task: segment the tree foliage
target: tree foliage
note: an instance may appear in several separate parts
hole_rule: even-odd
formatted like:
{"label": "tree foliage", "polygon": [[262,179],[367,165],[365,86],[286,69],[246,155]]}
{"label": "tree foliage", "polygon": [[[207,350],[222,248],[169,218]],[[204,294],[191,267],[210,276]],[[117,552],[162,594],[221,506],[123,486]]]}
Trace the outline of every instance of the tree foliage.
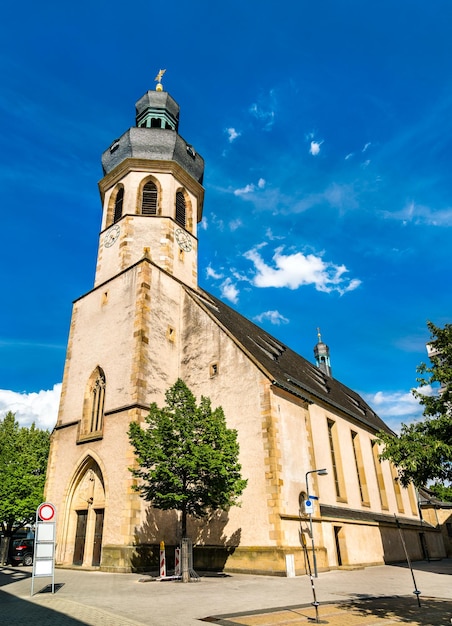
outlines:
{"label": "tree foliage", "polygon": [[428,490],[434,494],[440,501],[445,502],[452,502],[452,486],[447,486],[443,484],[439,483],[432,484],[434,485],[429,485]]}
{"label": "tree foliage", "polygon": [[[411,481],[418,487],[426,486],[430,481],[445,482],[452,482],[452,324],[446,324],[443,329],[428,321],[427,325],[431,334],[429,358],[430,364],[421,363],[416,371],[421,375],[417,380],[421,390],[412,389],[412,393],[424,408],[424,420],[407,425],[403,424],[399,436],[380,431],[379,439],[384,445],[383,458],[391,460],[398,468],[401,482],[406,487]],[[421,392],[423,387],[427,393]]]}
{"label": "tree foliage", "polygon": [[15,413],[8,412],[0,424],[0,520],[2,531],[6,536],[10,536],[20,527],[35,520],[36,510],[43,499],[43,495],[50,441],[50,432],[37,429],[34,424],[30,427],[21,427],[15,418]]}
{"label": "tree foliage", "polygon": [[142,480],[135,488],[154,507],[165,510],[173,509],[182,512],[182,536],[186,536],[188,514],[201,519],[214,510],[226,510],[233,505],[237,505],[239,497],[248,483],[241,478],[241,466],[238,461],[239,449],[236,430],[227,428],[224,413],[221,407],[212,410],[210,399],[202,396],[198,406],[193,394],[182,380],[178,379],[166,393],[166,405],[160,409],[154,402],[146,419],[147,428],[142,428],[135,421],[130,424],[129,437],[137,458],[139,469],[131,469],[133,475]]}

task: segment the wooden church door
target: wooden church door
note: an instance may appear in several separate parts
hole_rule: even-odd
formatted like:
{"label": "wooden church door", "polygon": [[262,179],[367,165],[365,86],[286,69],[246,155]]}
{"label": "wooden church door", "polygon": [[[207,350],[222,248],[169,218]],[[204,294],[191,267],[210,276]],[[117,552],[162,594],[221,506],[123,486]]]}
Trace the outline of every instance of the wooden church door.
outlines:
{"label": "wooden church door", "polygon": [[88,511],[77,511],[77,518],[76,533],[74,549],[73,564],[76,565],[82,565],[83,563],[85,545],[87,521]]}
{"label": "wooden church door", "polygon": [[104,517],[104,509],[95,510],[95,521],[94,540],[93,549],[92,566],[99,566],[101,561],[101,554],[102,540]]}

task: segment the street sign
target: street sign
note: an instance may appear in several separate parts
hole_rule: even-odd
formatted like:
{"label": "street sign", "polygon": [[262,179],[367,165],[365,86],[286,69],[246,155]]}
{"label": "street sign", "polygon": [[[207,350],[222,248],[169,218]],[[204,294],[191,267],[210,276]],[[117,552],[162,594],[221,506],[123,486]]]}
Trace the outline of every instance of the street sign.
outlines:
{"label": "street sign", "polygon": [[305,500],[304,505],[305,509],[305,513],[308,514],[312,515],[313,513],[313,502],[310,500]]}
{"label": "street sign", "polygon": [[53,504],[45,502],[40,505],[38,509],[38,516],[41,521],[48,522],[52,521],[55,515],[55,508]]}
{"label": "street sign", "polygon": [[52,593],[54,593],[54,571],[56,528],[56,523],[55,506],[51,503],[45,502],[40,504],[36,512],[34,551],[33,568],[31,580],[31,597],[34,593],[34,582],[35,578],[44,577],[52,577]]}

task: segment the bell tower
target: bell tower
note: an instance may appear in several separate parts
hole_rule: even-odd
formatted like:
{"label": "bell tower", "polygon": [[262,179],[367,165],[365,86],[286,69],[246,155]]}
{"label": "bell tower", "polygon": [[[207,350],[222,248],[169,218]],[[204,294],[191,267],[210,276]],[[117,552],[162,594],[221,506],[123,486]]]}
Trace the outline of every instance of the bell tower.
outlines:
{"label": "bell tower", "polygon": [[332,377],[332,373],[331,368],[329,347],[322,341],[320,332],[320,328],[317,328],[318,342],[314,348],[314,355],[316,360],[316,364],[319,369],[325,374],[329,377]]}
{"label": "bell tower", "polygon": [[136,125],[130,128],[120,137],[114,140],[102,156],[103,177],[99,184],[103,211],[95,280],[95,286],[99,286],[145,257],[192,288],[197,286],[197,225],[202,218],[204,190],[202,186],[204,167],[204,159],[178,133],[180,108],[173,98],[163,90],[161,82],[162,70],[157,77],[158,82],[156,91],[148,91],[136,102]]}
{"label": "bell tower", "polygon": [[136,462],[127,435],[130,423],[143,421],[153,401],[161,402],[169,381],[177,380],[186,357],[184,337],[187,324],[184,308],[187,287],[197,289],[197,225],[202,217],[204,191],[202,186],[204,160],[179,134],[179,106],[161,85],[161,70],[156,91],[148,91],[136,104],[136,124],[112,142],[102,156],[103,177],[99,184],[102,212],[94,287],[74,301],[58,418],[52,437],[46,495],[59,509],[57,562],[84,567],[100,566],[129,572],[134,557],[135,529],[143,525],[145,516],[139,495],[133,491],[133,478],[128,468]]}

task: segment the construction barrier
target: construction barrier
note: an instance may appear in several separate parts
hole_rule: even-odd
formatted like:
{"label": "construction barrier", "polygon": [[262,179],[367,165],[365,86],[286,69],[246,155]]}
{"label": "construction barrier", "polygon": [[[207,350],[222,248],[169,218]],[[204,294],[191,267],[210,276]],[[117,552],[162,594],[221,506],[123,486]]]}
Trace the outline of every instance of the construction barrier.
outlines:
{"label": "construction barrier", "polygon": [[181,575],[181,568],[180,551],[181,553],[180,547],[176,547],[175,550],[175,562],[174,575],[178,577],[182,576]]}
{"label": "construction barrier", "polygon": [[166,565],[165,550],[165,546],[164,541],[160,541],[160,577],[165,579],[166,575]]}

